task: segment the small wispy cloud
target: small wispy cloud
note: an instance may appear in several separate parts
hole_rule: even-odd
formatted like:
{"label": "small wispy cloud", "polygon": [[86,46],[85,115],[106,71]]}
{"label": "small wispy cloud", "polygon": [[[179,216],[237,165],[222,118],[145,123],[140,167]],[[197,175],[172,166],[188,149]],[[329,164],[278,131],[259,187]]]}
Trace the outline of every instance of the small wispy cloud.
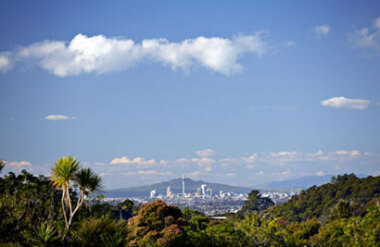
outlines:
{"label": "small wispy cloud", "polygon": [[135,171],[125,172],[121,173],[125,176],[134,176],[138,175],[147,176],[169,176],[173,175],[173,173],[168,171],[164,171],[162,172],[154,170],[138,170],[140,171]]}
{"label": "small wispy cloud", "polygon": [[331,30],[330,26],[326,25],[318,25],[320,26],[315,26],[314,29],[314,33],[317,38],[320,38],[329,34]]}
{"label": "small wispy cloud", "polygon": [[6,162],[7,165],[14,167],[21,167],[28,166],[32,166],[32,164],[28,161],[13,161],[11,162]]}
{"label": "small wispy cloud", "polygon": [[137,157],[133,158],[133,159],[126,156],[121,156],[123,157],[117,157],[113,159],[113,160],[109,163],[114,165],[119,164],[124,164],[129,165],[127,164],[144,165],[152,165],[156,164],[156,161],[153,159],[151,159],[147,160],[141,157]]}
{"label": "small wispy cloud", "polygon": [[206,157],[213,156],[217,153],[214,150],[210,149],[202,149],[204,150],[199,150],[195,152],[198,156],[202,157]]}
{"label": "small wispy cloud", "polygon": [[380,52],[380,17],[377,18],[373,20],[372,26],[364,27],[350,35],[349,36],[349,40],[355,47],[369,50],[377,52]]}
{"label": "small wispy cloud", "polygon": [[199,167],[201,169],[206,172],[208,172],[212,171],[214,167],[213,165],[216,161],[214,159],[205,157],[200,157],[202,158],[181,158],[174,160],[174,164],[184,167],[193,167],[193,165],[195,165]]}
{"label": "small wispy cloud", "polygon": [[266,54],[269,46],[263,39],[263,32],[258,32],[252,35],[237,35],[230,39],[226,38],[216,37],[207,38],[202,36],[177,42],[171,42],[164,38],[152,39],[145,39],[138,43],[130,39],[126,39],[108,38],[102,35],[88,36],[82,34],[78,34],[67,44],[63,41],[44,41],[36,43],[12,51],[0,52],[0,71],[6,72],[19,63],[37,63],[41,68],[61,77],[86,73],[96,73],[100,74],[115,71],[119,71],[128,69],[144,61],[152,61],[157,62],[169,67],[174,70],[179,68],[186,71],[195,66],[200,66],[225,75],[229,75],[241,71],[243,67],[238,61],[243,55],[252,54],[259,56]]}
{"label": "small wispy cloud", "polygon": [[4,73],[11,69],[12,67],[10,56],[10,53],[8,52],[4,52],[0,53],[0,70],[3,74]]}
{"label": "small wispy cloud", "polygon": [[63,115],[55,114],[51,114],[53,115],[49,115],[45,116],[45,119],[50,121],[54,121],[69,120],[75,120],[75,117]]}
{"label": "small wispy cloud", "polygon": [[336,108],[356,109],[362,110],[368,107],[370,103],[370,101],[369,100],[361,99],[351,99],[343,97],[334,97],[329,99],[323,100],[321,101],[321,105],[324,106]]}
{"label": "small wispy cloud", "polygon": [[296,47],[296,43],[293,41],[288,41],[284,43],[283,42],[283,46],[286,48]]}

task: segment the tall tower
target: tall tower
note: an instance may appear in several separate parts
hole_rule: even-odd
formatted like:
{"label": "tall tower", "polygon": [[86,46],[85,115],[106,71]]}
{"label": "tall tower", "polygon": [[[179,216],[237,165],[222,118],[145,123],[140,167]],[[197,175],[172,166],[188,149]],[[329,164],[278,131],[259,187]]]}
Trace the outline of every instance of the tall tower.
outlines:
{"label": "tall tower", "polygon": [[184,198],[185,196],[185,179],[184,181],[185,178],[183,173],[182,180],[182,194]]}
{"label": "tall tower", "polygon": [[206,195],[206,187],[207,185],[206,184],[202,184],[201,187],[202,194],[203,196]]}
{"label": "tall tower", "polygon": [[167,187],[166,196],[168,197],[172,197],[171,187],[169,186]]}

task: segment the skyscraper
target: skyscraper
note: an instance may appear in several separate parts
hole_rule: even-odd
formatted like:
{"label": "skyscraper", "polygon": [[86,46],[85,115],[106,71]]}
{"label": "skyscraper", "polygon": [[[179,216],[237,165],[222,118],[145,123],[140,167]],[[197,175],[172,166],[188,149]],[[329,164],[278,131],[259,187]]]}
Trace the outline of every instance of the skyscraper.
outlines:
{"label": "skyscraper", "polygon": [[183,173],[182,180],[182,194],[184,198],[185,196],[185,178]]}
{"label": "skyscraper", "polygon": [[207,185],[206,184],[202,184],[201,187],[203,197],[206,193],[206,189]]}
{"label": "skyscraper", "polygon": [[172,197],[171,187],[169,186],[167,187],[166,196],[168,197]]}
{"label": "skyscraper", "polygon": [[156,194],[156,190],[151,190],[150,194],[150,198],[154,198]]}

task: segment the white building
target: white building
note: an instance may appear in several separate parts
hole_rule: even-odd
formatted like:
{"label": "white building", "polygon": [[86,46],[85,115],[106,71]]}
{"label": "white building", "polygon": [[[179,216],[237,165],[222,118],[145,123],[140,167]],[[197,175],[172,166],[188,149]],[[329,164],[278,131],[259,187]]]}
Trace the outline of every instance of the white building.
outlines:
{"label": "white building", "polygon": [[150,193],[150,198],[154,198],[156,195],[156,190],[152,190]]}
{"label": "white building", "polygon": [[185,189],[185,178],[183,174],[182,179],[182,196],[185,197],[186,196]]}
{"label": "white building", "polygon": [[171,191],[171,187],[169,186],[168,185],[166,192],[166,197],[172,197],[172,195],[173,195]]}
{"label": "white building", "polygon": [[206,184],[202,184],[201,187],[202,195],[206,195],[206,189],[207,185]]}

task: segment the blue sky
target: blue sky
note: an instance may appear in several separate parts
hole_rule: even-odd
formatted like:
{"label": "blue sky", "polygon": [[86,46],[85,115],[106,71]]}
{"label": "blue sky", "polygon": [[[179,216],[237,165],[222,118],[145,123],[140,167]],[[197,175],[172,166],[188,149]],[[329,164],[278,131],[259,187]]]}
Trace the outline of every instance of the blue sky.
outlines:
{"label": "blue sky", "polygon": [[0,157],[8,163],[5,171],[19,171],[24,168],[34,173],[49,174],[49,168],[57,158],[69,154],[75,156],[86,166],[94,168],[103,178],[107,188],[126,187],[165,180],[185,175],[195,179],[247,186],[308,175],[336,174],[350,172],[378,175],[380,170],[380,3],[376,1],[217,1],[115,1],[111,3],[100,1],[66,1],[62,2],[42,1],[0,1],[0,128]]}

